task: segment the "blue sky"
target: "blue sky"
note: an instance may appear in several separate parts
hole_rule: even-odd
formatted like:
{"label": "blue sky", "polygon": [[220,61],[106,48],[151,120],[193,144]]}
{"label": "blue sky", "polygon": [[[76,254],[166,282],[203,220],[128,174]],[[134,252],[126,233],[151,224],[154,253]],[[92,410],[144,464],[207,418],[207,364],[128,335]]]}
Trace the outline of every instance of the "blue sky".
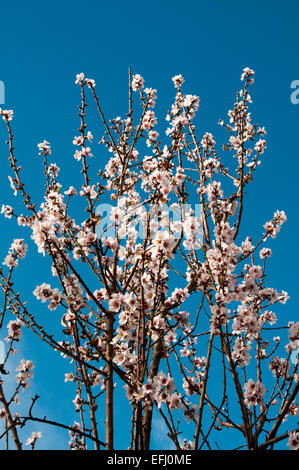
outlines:
{"label": "blue sky", "polygon": [[[95,79],[103,108],[109,118],[126,113],[127,74],[128,67],[144,76],[147,85],[158,90],[157,112],[161,122],[169,107],[174,94],[170,77],[181,72],[186,81],[185,90],[201,97],[201,104],[199,116],[200,132],[211,131],[221,141],[221,134],[217,128],[218,118],[224,118],[234,99],[234,94],[240,87],[239,76],[245,65],[255,69],[256,81],[252,90],[254,122],[266,126],[268,143],[262,166],[257,173],[255,182],[248,190],[248,221],[243,233],[260,234],[264,222],[270,219],[276,209],[284,209],[289,219],[272,245],[273,255],[268,283],[279,290],[286,289],[291,297],[287,305],[278,310],[286,322],[298,318],[298,289],[297,270],[299,259],[297,244],[298,225],[298,147],[299,105],[293,105],[290,100],[290,83],[299,78],[298,2],[270,0],[246,2],[242,1],[156,0],[146,3],[115,0],[112,4],[105,1],[22,1],[1,4],[0,78],[5,84],[5,107],[14,109],[15,117],[13,126],[16,137],[16,153],[24,170],[24,178],[37,200],[41,197],[40,164],[36,144],[45,139],[51,142],[53,149],[53,161],[59,165],[66,187],[78,180],[76,163],[73,158],[72,137],[76,135],[79,122],[76,115],[80,92],[74,83],[75,74],[81,72]],[[75,395],[71,385],[61,386],[65,366],[44,348],[40,351],[37,340],[26,334],[21,351],[36,362],[34,387],[42,394],[42,410],[46,409],[49,417],[57,413],[67,422],[75,418],[67,398]],[[30,257],[21,264],[16,283],[29,298],[36,284],[40,282],[40,273],[46,269],[46,263],[30,249]],[[1,203],[15,203],[8,184],[4,125],[0,127],[0,173]],[[5,256],[12,238],[20,235],[12,221],[1,220],[1,257]],[[56,447],[63,446],[64,434],[51,430],[51,437]],[[57,372],[54,381],[49,387],[48,382],[52,367]],[[101,127],[98,121],[92,123],[94,133],[100,134]],[[36,304],[32,304],[40,309],[40,315],[48,316],[52,313]],[[103,164],[99,155],[98,168]],[[35,263],[40,263],[38,272]]]}

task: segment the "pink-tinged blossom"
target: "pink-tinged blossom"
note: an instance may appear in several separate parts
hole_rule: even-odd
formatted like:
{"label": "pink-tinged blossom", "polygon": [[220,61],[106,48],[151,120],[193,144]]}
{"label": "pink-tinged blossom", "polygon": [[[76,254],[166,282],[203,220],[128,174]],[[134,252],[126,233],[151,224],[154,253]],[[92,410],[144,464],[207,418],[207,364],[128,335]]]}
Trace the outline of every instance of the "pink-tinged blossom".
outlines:
{"label": "pink-tinged blossom", "polygon": [[211,330],[215,335],[219,334],[221,330],[221,326],[225,326],[228,322],[229,318],[228,315],[230,311],[225,307],[216,305],[211,308],[212,317],[210,321],[211,326]]}
{"label": "pink-tinged blossom", "polygon": [[83,136],[75,136],[73,140],[73,144],[77,146],[82,146],[84,142],[84,140]]}
{"label": "pink-tinged blossom", "polygon": [[165,330],[166,327],[164,318],[160,315],[159,315],[155,317],[153,321],[153,327],[156,329],[161,330]]}
{"label": "pink-tinged blossom", "polygon": [[268,257],[271,257],[272,253],[272,250],[269,248],[263,248],[262,250],[261,248],[259,255],[261,259],[264,259]]}
{"label": "pink-tinged blossom", "polygon": [[85,228],[86,229],[81,230],[78,234],[77,240],[79,244],[83,247],[89,247],[94,244],[97,238],[97,235],[93,232],[92,231]]}
{"label": "pink-tinged blossom", "polygon": [[37,145],[39,150],[39,155],[43,154],[46,155],[50,155],[51,153],[51,147],[48,141],[44,140],[44,141],[40,143]]}
{"label": "pink-tinged blossom", "polygon": [[222,198],[223,196],[223,192],[221,188],[221,183],[216,181],[212,182],[214,183],[209,183],[206,188],[206,192],[209,200],[209,202],[213,203],[214,202],[219,198]]}
{"label": "pink-tinged blossom", "polygon": [[76,77],[75,84],[79,84],[79,85],[83,84],[84,78],[84,73],[80,73],[76,75]]}
{"label": "pink-tinged blossom", "polygon": [[185,238],[183,242],[184,247],[189,250],[195,249],[199,248],[201,244],[202,226],[201,220],[193,215],[190,211],[185,216],[183,224],[183,230]]}
{"label": "pink-tinged blossom", "polygon": [[1,214],[4,214],[5,217],[10,219],[12,216],[14,211],[13,207],[9,206],[10,205],[5,205],[3,204],[1,208]]}
{"label": "pink-tinged blossom", "polygon": [[184,406],[184,413],[183,411],[184,417],[185,419],[188,424],[192,421],[195,421],[197,416],[196,412],[197,412],[198,407],[196,404],[192,404],[191,407],[189,402],[185,400],[185,405],[187,405],[188,406]]}
{"label": "pink-tinged blossom", "polygon": [[178,409],[182,408],[182,396],[178,392],[174,392],[174,393],[170,395],[169,399],[167,400],[169,407],[170,410],[173,411],[176,409]]}
{"label": "pink-tinged blossom", "polygon": [[25,445],[31,445],[33,447],[38,439],[42,437],[42,433],[40,432],[32,432],[31,436],[28,438]]}
{"label": "pink-tinged blossom", "polygon": [[88,131],[86,135],[86,139],[90,142],[92,142],[93,138],[93,133],[92,135],[91,131]]}
{"label": "pink-tinged blossom", "polygon": [[241,79],[242,81],[246,79],[250,80],[251,85],[252,84],[254,79],[253,78],[253,77],[255,73],[253,70],[247,67],[243,69],[243,74],[242,72]]}
{"label": "pink-tinged blossom", "polygon": [[9,251],[8,255],[7,255],[2,264],[7,266],[8,267],[14,267],[18,266],[18,259],[23,259],[25,258],[28,246],[24,243],[24,239],[15,239],[11,245]]}
{"label": "pink-tinged blossom", "polygon": [[153,111],[149,110],[145,112],[142,123],[142,128],[149,131],[157,124],[157,120],[155,115]]}
{"label": "pink-tinged blossom", "polygon": [[255,147],[256,152],[259,154],[263,154],[265,149],[266,149],[266,141],[262,139],[260,139],[260,140],[256,142]]}
{"label": "pink-tinged blossom", "polygon": [[93,88],[97,85],[96,84],[94,79],[87,78],[86,77],[85,82],[89,88]]}
{"label": "pink-tinged blossom", "polygon": [[20,227],[21,226],[28,226],[30,225],[30,221],[23,215],[19,216],[18,215],[17,222]]}
{"label": "pink-tinged blossom", "polygon": [[171,330],[165,335],[164,340],[166,345],[168,346],[175,342],[177,337],[177,333],[173,330]]}
{"label": "pink-tinged blossom", "polygon": [[91,157],[94,155],[91,152],[91,151],[90,147],[86,147],[82,148],[81,152],[82,156],[86,156]]}
{"label": "pink-tinged blossom", "polygon": [[159,135],[159,133],[155,131],[149,131],[148,134],[148,140],[146,142],[148,147],[150,147],[153,141],[156,141]]}
{"label": "pink-tinged blossom", "polygon": [[86,450],[86,446],[84,442],[84,439],[78,431],[80,431],[80,425],[79,423],[75,421],[73,427],[73,431],[69,431],[70,441],[69,440],[69,445],[71,450]]}
{"label": "pink-tinged blossom", "polygon": [[51,298],[50,296],[48,308],[51,310],[55,310],[60,303],[62,302],[63,298],[62,294],[59,292],[58,288],[54,288],[53,290],[52,288]]}
{"label": "pink-tinged blossom", "polygon": [[24,325],[22,321],[18,318],[15,320],[10,320],[7,326],[8,330],[8,335],[6,339],[7,341],[12,340],[17,341],[21,338],[22,332],[21,327]]}
{"label": "pink-tinged blossom", "polygon": [[110,213],[110,219],[112,222],[119,223],[123,218],[125,214],[123,210],[119,207],[112,207]]}
{"label": "pink-tinged blossom", "polygon": [[46,248],[46,244],[47,238],[50,239],[54,236],[55,232],[55,219],[52,215],[47,215],[44,213],[40,213],[38,218],[35,219],[32,225],[32,234],[31,238],[33,239],[36,244],[38,248],[38,252],[45,254]]}
{"label": "pink-tinged blossom", "polygon": [[215,237],[217,241],[221,241],[224,243],[229,244],[233,243],[235,230],[231,227],[230,227],[228,222],[221,222],[220,224],[215,227],[214,231]]}
{"label": "pink-tinged blossom", "polygon": [[16,256],[21,259],[23,259],[25,258],[28,247],[24,242],[24,239],[14,239],[13,243],[11,244],[10,251],[15,252]]}
{"label": "pink-tinged blossom", "polygon": [[31,360],[28,360],[22,359],[19,365],[16,370],[22,372],[28,372],[33,370],[34,366]]}
{"label": "pink-tinged blossom", "polygon": [[75,151],[74,157],[77,161],[81,160],[82,157],[87,157],[85,156],[91,157],[94,155],[91,152],[91,151],[90,147],[83,147],[80,151],[78,150]]}
{"label": "pink-tinged blossom", "polygon": [[[208,132],[206,132],[203,137],[201,141],[201,144],[204,149],[207,150],[208,148],[213,149],[216,142],[212,134]],[[217,161],[214,159],[210,159],[207,161],[212,160],[215,166],[215,168],[218,166]],[[206,163],[205,161],[205,165],[206,167]]]}
{"label": "pink-tinged blossom", "polygon": [[111,298],[109,301],[109,311],[114,312],[118,312],[121,306],[122,302],[122,295],[120,294],[115,293],[113,294],[112,294]]}
{"label": "pink-tinged blossom", "polygon": [[[112,250],[113,253],[117,252],[116,251],[119,247],[119,243],[114,238],[110,237],[106,238],[103,238],[102,241],[103,246],[104,246]],[[119,220],[119,218],[120,214],[118,212],[116,216],[115,214],[113,217],[115,220],[115,221]]]}
{"label": "pink-tinged blossom", "polygon": [[232,355],[232,359],[236,362],[234,363],[239,367],[243,367],[248,366],[251,358],[249,352],[251,349],[250,341],[249,340],[246,344],[242,337],[237,337],[234,343]]}
{"label": "pink-tinged blossom", "polygon": [[16,257],[13,253],[9,253],[5,258],[2,264],[10,268],[17,267],[18,265],[18,261]]}
{"label": "pink-tinged blossom", "polygon": [[200,101],[199,96],[187,94],[189,95],[185,95],[183,102],[183,106],[189,108],[188,111],[188,116],[190,113],[190,117],[193,117],[193,113],[197,111],[199,107],[199,103]]}
{"label": "pink-tinged blossom", "polygon": [[50,163],[48,167],[48,174],[53,178],[57,178],[58,174],[60,170],[60,168],[55,164],[57,163]]}
{"label": "pink-tinged blossom", "polygon": [[106,386],[105,383],[105,381],[100,373],[98,373],[95,371],[93,371],[90,375],[89,373],[89,377],[91,384],[92,388],[93,387],[101,385],[101,389],[104,390]]}
{"label": "pink-tinged blossom", "polygon": [[157,90],[155,89],[149,88],[145,88],[144,91],[147,96],[147,101],[148,107],[153,108],[155,107],[156,101],[155,101],[157,97]]}
{"label": "pink-tinged blossom", "polygon": [[191,441],[189,440],[187,443],[187,439],[184,439],[183,441],[183,445],[181,447],[182,450],[193,450],[194,448],[194,443]]}
{"label": "pink-tinged blossom", "polygon": [[76,150],[74,156],[74,157],[77,161],[81,160],[82,156],[82,152],[78,150]]}
{"label": "pink-tinged blossom", "polygon": [[13,118],[13,110],[4,110],[0,108],[0,115],[2,115],[3,120],[7,122],[12,120]]}
{"label": "pink-tinged blossom", "polygon": [[63,193],[70,196],[74,195],[77,195],[77,193],[76,189],[72,186],[71,186],[67,189],[69,190],[67,190]]}
{"label": "pink-tinged blossom", "polygon": [[[271,311],[267,311],[267,310],[260,315],[259,320],[260,323],[263,324],[267,322],[271,325],[275,324],[277,322],[277,318],[275,313]],[[275,342],[275,338],[274,336],[274,340]]]}
{"label": "pink-tinged blossom", "polygon": [[289,326],[289,334],[290,344],[288,345],[288,349],[294,349],[299,348],[299,322],[293,323],[295,322],[290,322],[288,326]]}
{"label": "pink-tinged blossom", "polygon": [[246,332],[249,337],[255,336],[259,332],[261,328],[261,324],[258,320],[258,315],[256,311],[245,303],[240,304],[237,309],[238,315],[234,318],[233,325],[233,334],[239,334],[242,332]]}
{"label": "pink-tinged blossom", "polygon": [[181,87],[184,82],[184,79],[182,75],[180,73],[179,75],[175,75],[172,79],[173,82],[175,87],[177,88]]}
{"label": "pink-tinged blossom", "polygon": [[245,403],[249,406],[247,407],[255,406],[262,403],[266,392],[266,388],[264,386],[261,382],[255,382],[251,379],[250,378],[246,384],[245,382],[244,388],[245,392],[244,393]]}
{"label": "pink-tinged blossom", "polygon": [[183,380],[183,388],[185,392],[188,396],[194,395],[198,395],[200,392],[200,385],[197,378],[195,377],[189,376],[191,377],[184,377]]}
{"label": "pink-tinged blossom", "polygon": [[287,218],[287,217],[284,211],[276,211],[274,214],[274,220],[280,225],[281,225],[286,222]]}
{"label": "pink-tinged blossom", "polygon": [[15,186],[16,180],[14,179],[10,176],[8,176],[9,182],[10,182],[10,186],[14,193],[14,196],[18,195],[17,194],[17,190],[18,191],[17,187]]}
{"label": "pink-tinged blossom", "polygon": [[36,297],[37,299],[42,301],[43,303],[51,297],[52,291],[50,284],[44,283],[39,286],[37,286],[33,293]]}
{"label": "pink-tinged blossom", "polygon": [[36,288],[33,292],[37,299],[42,301],[43,303],[47,301],[49,301],[49,303],[48,308],[51,310],[55,310],[60,303],[62,302],[63,298],[62,294],[59,292],[58,288],[56,288],[52,289],[50,285],[46,283],[44,283],[41,285],[36,287]]}
{"label": "pink-tinged blossom", "polygon": [[153,241],[152,251],[155,255],[158,253],[163,253],[167,258],[172,257],[172,252],[174,245],[175,241],[173,237],[169,232],[165,231],[159,231],[155,237]]}
{"label": "pink-tinged blossom", "polygon": [[133,91],[141,90],[144,86],[144,81],[143,77],[139,74],[135,74],[133,77],[132,82],[132,87]]}
{"label": "pink-tinged blossom", "polygon": [[19,365],[16,369],[17,372],[19,372],[16,376],[16,380],[17,382],[23,389],[24,390],[29,387],[29,382],[30,380],[33,376],[33,370],[34,366],[31,360],[28,360],[22,359]]}
{"label": "pink-tinged blossom", "polygon": [[151,408],[152,401],[156,400],[159,409],[165,401],[171,410],[178,409],[182,407],[182,399],[181,395],[177,392],[175,387],[174,380],[170,375],[166,376],[162,370],[152,379],[148,378],[146,383],[142,387],[142,397],[144,398],[146,407]]}
{"label": "pink-tinged blossom", "polygon": [[299,432],[297,431],[292,431],[294,432],[289,431],[288,434],[289,436],[287,445],[289,446],[290,450],[298,450],[299,446]]}
{"label": "pink-tinged blossom", "polygon": [[287,219],[286,215],[285,215],[284,211],[276,211],[274,214],[273,220],[265,223],[264,227],[265,229],[267,234],[271,236],[272,238],[276,238],[277,233],[280,231],[281,227],[283,224]]}
{"label": "pink-tinged blossom", "polygon": [[245,256],[246,256],[251,253],[254,248],[254,246],[253,246],[251,241],[248,236],[246,239],[246,240],[241,243],[242,254]]}
{"label": "pink-tinged blossom", "polygon": [[83,404],[84,404],[84,401],[78,393],[77,392],[75,399],[74,398],[73,402],[76,408],[76,411],[79,411],[81,409]]}
{"label": "pink-tinged blossom", "polygon": [[167,304],[173,304],[171,303],[177,304],[175,303],[179,304],[183,303],[185,301],[189,295],[189,293],[187,289],[177,288],[175,288],[171,295],[166,301]]}
{"label": "pink-tinged blossom", "polygon": [[65,373],[65,379],[64,381],[66,382],[70,382],[68,381],[73,382],[74,380],[74,376],[72,372],[70,373]]}
{"label": "pink-tinged blossom", "polygon": [[275,355],[269,363],[269,368],[272,372],[274,377],[280,377],[284,378],[284,379],[288,377],[290,366],[289,362],[284,358],[279,358]]}

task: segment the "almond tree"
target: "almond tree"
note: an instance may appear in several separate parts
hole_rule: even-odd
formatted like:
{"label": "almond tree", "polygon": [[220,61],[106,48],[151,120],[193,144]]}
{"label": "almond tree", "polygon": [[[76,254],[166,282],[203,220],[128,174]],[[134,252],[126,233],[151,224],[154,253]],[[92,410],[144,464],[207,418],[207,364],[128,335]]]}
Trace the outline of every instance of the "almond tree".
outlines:
{"label": "almond tree", "polygon": [[[150,449],[153,411],[160,414],[176,449],[213,449],[222,432],[237,431],[240,439],[231,448],[272,449],[275,444],[286,439],[290,448],[298,448],[299,432],[293,417],[298,414],[299,408],[295,401],[299,386],[298,366],[299,322],[286,325],[278,321],[272,305],[287,302],[288,294],[266,286],[266,270],[272,251],[263,244],[277,235],[286,219],[285,212],[277,210],[260,231],[259,240],[241,234],[249,229],[243,216],[245,189],[252,181],[266,147],[265,129],[251,122],[249,88],[253,83],[254,72],[246,67],[241,75],[242,85],[227,121],[218,121],[228,138],[219,150],[211,133],[199,137],[194,123],[200,97],[183,93],[183,78],[180,74],[172,78],[176,91],[174,102],[166,117],[168,124],[165,141],[160,140],[155,112],[156,90],[144,87],[144,77],[129,72],[128,111],[125,118],[106,119],[93,81],[78,73],[76,80],[81,96],[78,115],[80,127],[73,141],[75,148],[74,156],[83,180],[78,192],[73,186],[67,189],[59,181],[59,167],[51,161],[51,145],[46,141],[38,144],[45,180],[45,192],[42,204],[34,202],[23,180],[15,152],[11,110],[0,110],[7,129],[11,188],[24,202],[24,214],[4,203],[1,212],[8,218],[15,218],[19,226],[27,227],[39,253],[49,259],[52,284],[45,278],[33,291],[34,296],[48,307],[57,320],[57,329],[51,333],[14,285],[13,275],[20,259],[25,258],[27,246],[23,238],[13,240],[0,272],[3,301],[0,326],[3,331],[8,320],[7,350],[1,369],[0,398],[3,408],[0,412],[4,424],[0,439],[8,447],[10,435],[17,449],[22,449],[20,431],[30,421],[61,427],[69,432],[71,449],[114,449],[114,431],[122,434],[124,427],[114,421],[115,404],[122,393],[126,393],[132,421],[127,423],[128,449]],[[35,395],[25,417],[13,412],[19,400],[19,391],[28,387],[33,368],[31,360],[22,359],[18,369],[16,390],[9,398],[4,388],[8,362],[24,326],[72,365],[64,380],[73,382],[76,392],[73,402],[79,419],[72,425],[36,416],[34,406],[39,397]],[[87,125],[87,108],[89,99],[94,104],[103,126],[98,148]],[[98,421],[97,410],[106,407],[105,431]],[[33,450],[40,435],[37,431],[26,442]],[[90,164],[100,155],[101,167],[97,174]],[[289,336],[281,341],[275,330],[286,330]],[[180,434],[190,432],[194,438],[188,442]]]}

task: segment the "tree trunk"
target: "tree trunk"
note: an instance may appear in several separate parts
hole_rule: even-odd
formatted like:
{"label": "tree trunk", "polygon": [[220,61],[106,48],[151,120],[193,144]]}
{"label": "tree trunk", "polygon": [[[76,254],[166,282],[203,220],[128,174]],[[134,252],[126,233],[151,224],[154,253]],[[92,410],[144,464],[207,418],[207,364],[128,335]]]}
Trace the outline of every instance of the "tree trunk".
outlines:
{"label": "tree trunk", "polygon": [[0,402],[2,403],[6,416],[15,445],[15,446],[17,450],[22,450],[22,448],[14,422],[10,412],[8,404],[5,398],[4,391],[3,393],[2,383],[0,379]]}
{"label": "tree trunk", "polygon": [[[144,450],[149,450],[150,446],[150,439],[152,419],[153,410],[148,408],[144,410],[143,419],[143,440]],[[154,344],[153,348],[151,364],[149,374],[149,378],[151,379],[157,375],[158,371],[159,364],[162,356],[162,351],[163,351],[161,338]]]}
{"label": "tree trunk", "polygon": [[106,354],[108,361],[108,376],[106,382],[106,420],[105,424],[106,430],[106,450],[113,450],[114,443],[113,442],[114,431],[113,422],[113,390],[114,386],[113,381],[113,369],[112,365],[113,357],[113,347],[110,343],[113,338],[113,325],[114,321],[113,314],[110,314],[108,319],[107,332],[107,339]]}

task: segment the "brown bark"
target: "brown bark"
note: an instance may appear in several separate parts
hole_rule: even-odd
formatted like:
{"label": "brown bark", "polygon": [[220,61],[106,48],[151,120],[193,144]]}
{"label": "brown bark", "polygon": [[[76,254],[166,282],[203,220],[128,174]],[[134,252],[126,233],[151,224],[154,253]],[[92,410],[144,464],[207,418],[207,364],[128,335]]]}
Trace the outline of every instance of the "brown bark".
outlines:
{"label": "brown bark", "polygon": [[11,432],[15,445],[16,449],[18,450],[22,450],[22,448],[15,425],[14,426],[14,421],[11,415],[8,404],[5,398],[5,396],[3,390],[1,380],[0,383],[0,402],[2,403],[6,416]]}
{"label": "brown bark", "polygon": [[[92,395],[88,374],[85,364],[79,364],[79,366],[86,391],[87,396],[88,400],[88,404],[90,415],[92,434],[94,438],[94,446],[95,450],[100,450],[98,438],[97,424],[96,421],[94,401]],[[79,345],[80,345],[77,327],[75,326],[73,333],[73,338],[76,349],[78,356],[80,355],[79,350]]]}
{"label": "brown bark", "polygon": [[[279,414],[272,428],[267,437],[267,441],[266,442],[273,440],[275,440],[276,434],[286,414],[287,414],[292,403],[296,397],[299,391],[299,383],[298,383],[294,386],[293,390]],[[266,447],[266,444],[263,445]]]}
{"label": "brown bark", "polygon": [[[149,373],[148,378],[151,379],[157,375],[158,371],[159,364],[161,359],[163,350],[161,338],[154,344],[153,348],[151,364]],[[150,446],[150,436],[151,432],[152,416],[153,410],[146,408],[143,415],[143,440],[144,450],[149,450]]]}
{"label": "brown bark", "polygon": [[114,436],[113,413],[113,391],[114,387],[113,382],[113,369],[112,365],[113,357],[113,346],[110,344],[113,337],[113,325],[114,321],[113,314],[110,314],[108,318],[107,331],[107,339],[106,354],[108,362],[107,368],[108,376],[106,382],[106,419],[105,423],[106,429],[106,450],[113,450],[114,444]]}
{"label": "brown bark", "polygon": [[203,414],[203,410],[205,402],[205,398],[207,386],[208,376],[210,365],[210,360],[212,351],[212,347],[214,336],[213,332],[212,334],[211,332],[209,343],[207,359],[205,374],[203,380],[203,384],[201,392],[200,402],[199,407],[198,418],[197,422],[195,435],[194,440],[194,450],[198,450],[199,437],[199,433],[200,435]]}

